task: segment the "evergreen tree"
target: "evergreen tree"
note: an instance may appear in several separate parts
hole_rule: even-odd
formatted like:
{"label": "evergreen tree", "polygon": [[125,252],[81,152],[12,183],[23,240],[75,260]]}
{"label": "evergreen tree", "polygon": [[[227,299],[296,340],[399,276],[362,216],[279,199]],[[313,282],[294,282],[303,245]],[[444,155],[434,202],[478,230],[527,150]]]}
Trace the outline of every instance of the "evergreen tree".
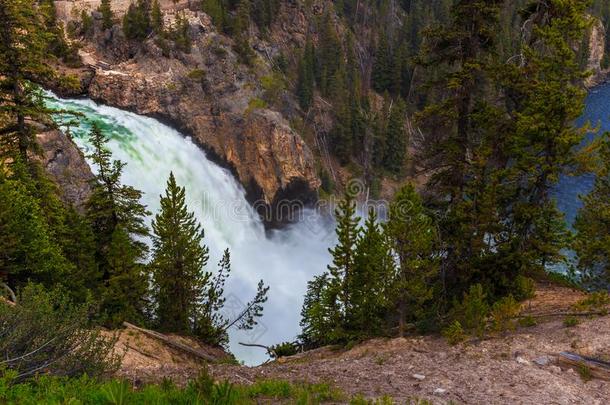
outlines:
{"label": "evergreen tree", "polygon": [[370,209],[368,217],[356,243],[353,274],[350,280],[349,290],[351,295],[350,301],[352,308],[349,314],[348,327],[352,338],[365,338],[383,335],[386,331],[386,315],[389,309],[391,295],[390,282],[395,272],[395,260],[392,254],[386,237],[379,223],[374,209]]}
{"label": "evergreen tree", "polygon": [[610,142],[605,135],[606,138],[600,148],[601,166],[597,172],[593,190],[585,196],[580,196],[584,206],[579,210],[573,228],[577,231],[573,246],[576,253],[578,266],[586,281],[597,284],[601,281],[610,281],[610,157]]}
{"label": "evergreen tree", "polygon": [[332,311],[336,310],[334,303],[330,301],[333,297],[329,293],[329,274],[326,272],[321,275],[315,276],[313,280],[308,282],[307,289],[301,313],[301,319],[300,324],[302,331],[299,338],[306,349],[316,348],[328,343],[331,331],[336,325],[332,321],[338,319],[338,315]]}
{"label": "evergreen tree", "polygon": [[150,34],[151,30],[150,12],[149,10],[148,3],[144,0],[138,0],[136,4],[132,3],[130,4],[126,13],[123,18],[123,31],[127,39],[140,41],[145,39]]}
{"label": "evergreen tree", "polygon": [[8,284],[14,288],[24,286],[28,280],[44,284],[49,287],[60,281],[69,271],[69,262],[62,256],[60,247],[54,241],[47,223],[36,198],[30,193],[26,184],[30,182],[28,174],[14,178],[7,178],[3,167],[0,173],[0,247],[0,273],[8,275]]}
{"label": "evergreen tree", "polygon": [[379,92],[384,92],[385,90],[389,90],[392,84],[393,75],[392,73],[393,63],[391,51],[386,33],[382,32],[380,36],[379,43],[376,48],[375,58],[373,63],[371,79],[372,81],[372,87]]}
{"label": "evergreen tree", "polygon": [[433,290],[433,282],[438,270],[438,263],[436,255],[437,234],[431,218],[427,213],[419,196],[412,185],[407,185],[400,189],[396,194],[390,206],[389,213],[389,219],[385,226],[385,231],[392,249],[398,260],[398,267],[392,285],[392,299],[395,306],[399,336],[404,336],[406,325],[409,321],[417,321],[422,319],[425,314],[424,304],[432,298]]}
{"label": "evergreen tree", "polygon": [[353,276],[356,244],[360,230],[359,225],[360,218],[356,216],[356,204],[353,195],[347,190],[344,195],[344,199],[339,204],[336,210],[335,214],[337,222],[336,232],[338,240],[337,245],[329,250],[333,258],[332,264],[328,266],[331,286],[337,293],[337,297],[343,317],[342,323],[345,323],[345,315],[351,311],[351,293],[350,288]]}
{"label": "evergreen tree", "polygon": [[155,34],[159,34],[163,32],[164,25],[163,14],[160,7],[159,0],[154,0],[151,11],[151,28]]}
{"label": "evergreen tree", "polygon": [[315,81],[315,53],[313,45],[310,39],[307,38],[304,51],[299,62],[296,93],[301,107],[304,111],[308,110],[313,100]]}
{"label": "evergreen tree", "polygon": [[193,321],[196,317],[199,304],[203,298],[206,285],[211,275],[203,270],[208,260],[208,247],[202,244],[204,233],[194,216],[194,212],[189,212],[185,200],[185,189],[177,185],[173,173],[170,173],[165,195],[161,197],[161,211],[156,215],[152,224],[153,234],[153,257],[151,265],[153,270],[154,280],[155,301],[157,305],[156,314],[156,320],[160,329],[165,331],[179,333],[190,333],[193,329]]}
{"label": "evergreen tree", "polygon": [[176,18],[175,27],[172,29],[171,36],[175,44],[177,49],[185,53],[190,53],[191,47],[190,26],[188,21],[184,14],[178,14]]}
{"label": "evergreen tree", "polygon": [[383,166],[388,170],[394,173],[400,173],[404,167],[404,164],[407,151],[407,136],[405,128],[406,105],[402,99],[398,98],[395,102],[390,111],[386,130],[385,141],[388,146],[384,153],[383,162]]}
{"label": "evergreen tree", "polygon": [[18,153],[22,162],[28,162],[28,151],[34,150],[34,142],[35,129],[31,122],[41,119],[46,115],[46,110],[42,101],[40,90],[29,81],[43,81],[53,77],[53,71],[45,61],[46,54],[51,36],[45,32],[41,16],[37,11],[37,2],[33,0],[0,0],[0,62],[0,119],[0,149],[2,153],[12,155]]}
{"label": "evergreen tree", "polygon": [[204,299],[195,324],[195,334],[204,341],[210,344],[225,346],[228,341],[228,330],[233,327],[242,330],[252,330],[258,323],[258,318],[262,317],[263,311],[263,305],[267,300],[267,295],[270,288],[265,286],[261,279],[257,286],[257,291],[253,299],[246,303],[232,319],[225,316],[220,312],[226,301],[226,297],[224,297],[224,285],[231,271],[230,256],[228,249],[226,249],[219,263],[219,271],[212,279],[206,290]]}
{"label": "evergreen tree", "polygon": [[110,0],[101,0],[100,6],[98,7],[98,11],[102,14],[102,29],[108,29],[112,28],[113,24],[114,15],[111,8]]}
{"label": "evergreen tree", "polygon": [[325,96],[329,95],[329,91],[333,77],[335,77],[338,69],[343,62],[342,44],[336,31],[334,22],[331,15],[328,11],[324,16],[321,24],[317,50],[318,52],[317,59],[318,65],[316,69],[316,81],[321,91]]}
{"label": "evergreen tree", "polygon": [[87,217],[93,227],[96,240],[96,260],[99,265],[104,285],[102,289],[102,313],[106,322],[116,325],[123,321],[141,322],[147,317],[146,298],[148,287],[148,279],[143,261],[146,257],[148,248],[141,238],[148,235],[148,230],[144,223],[144,218],[149,214],[139,201],[142,193],[132,187],[121,184],[121,177],[124,164],[119,161],[111,161],[111,154],[106,148],[107,139],[98,126],[94,124],[90,134],[93,151],[90,157],[97,168],[97,173],[92,181],[92,193],[86,205]]}

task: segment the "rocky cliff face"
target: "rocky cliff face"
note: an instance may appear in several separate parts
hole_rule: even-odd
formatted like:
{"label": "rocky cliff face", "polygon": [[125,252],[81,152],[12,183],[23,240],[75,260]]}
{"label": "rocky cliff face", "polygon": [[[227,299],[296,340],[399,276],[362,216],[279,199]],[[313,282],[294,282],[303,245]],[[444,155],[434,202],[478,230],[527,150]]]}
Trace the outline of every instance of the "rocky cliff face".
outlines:
{"label": "rocky cliff face", "polygon": [[592,72],[592,75],[586,79],[585,84],[589,88],[602,83],[606,80],[610,69],[602,67],[605,54],[605,46],[606,40],[605,29],[602,23],[599,19],[594,19],[591,29],[589,40],[588,60],[587,69]]}
{"label": "rocky cliff face", "polygon": [[[308,146],[280,112],[270,109],[262,99],[267,89],[260,83],[273,77],[271,62],[259,55],[253,68],[249,68],[239,63],[230,39],[216,32],[206,14],[188,9],[189,4],[178,3],[177,7],[188,18],[193,45],[189,53],[169,51],[152,38],[135,46],[124,39],[120,30],[107,30],[104,34],[96,33],[95,39],[87,43],[82,53],[84,62],[93,67],[95,74],[83,90],[93,99],[103,103],[161,119],[171,124],[190,136],[209,153],[210,157],[231,168],[246,190],[250,201],[265,212],[280,205],[283,199],[298,200],[307,204],[315,201],[319,184],[314,157]],[[295,104],[281,87],[276,90],[276,97],[284,109],[289,111]],[[166,9],[166,25],[171,26],[175,18],[175,8]],[[68,6],[62,5],[58,16],[68,22],[73,12],[67,12]],[[95,7],[92,1],[80,2],[68,2],[74,7]],[[272,225],[283,220],[274,216],[263,220]],[[107,36],[113,36],[110,42],[105,41]],[[170,7],[164,1],[161,6]],[[114,11],[120,15],[120,8]]]}
{"label": "rocky cliff face", "polygon": [[37,139],[43,151],[40,160],[49,175],[60,187],[62,199],[67,203],[75,206],[78,210],[82,210],[85,203],[89,197],[91,192],[90,181],[93,175],[82,153],[67,135],[58,130],[51,130],[37,134]]}

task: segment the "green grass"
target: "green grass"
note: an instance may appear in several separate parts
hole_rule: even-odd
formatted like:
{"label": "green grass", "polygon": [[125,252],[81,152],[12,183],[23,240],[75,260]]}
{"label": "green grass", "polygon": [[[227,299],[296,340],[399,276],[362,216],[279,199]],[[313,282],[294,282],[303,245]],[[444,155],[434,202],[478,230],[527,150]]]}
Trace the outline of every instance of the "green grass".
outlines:
{"label": "green grass", "polygon": [[216,383],[207,374],[203,374],[183,388],[178,387],[168,380],[161,383],[148,385],[136,390],[126,381],[116,379],[105,382],[99,382],[86,377],[72,379],[43,376],[27,383],[12,385],[10,376],[0,377],[0,404],[11,404],[107,404],[221,404],[255,404],[272,400],[279,400],[297,404],[316,404],[329,401],[334,402],[345,401],[345,396],[338,390],[327,384],[296,384],[279,380],[262,380],[248,386],[231,384],[227,382]]}

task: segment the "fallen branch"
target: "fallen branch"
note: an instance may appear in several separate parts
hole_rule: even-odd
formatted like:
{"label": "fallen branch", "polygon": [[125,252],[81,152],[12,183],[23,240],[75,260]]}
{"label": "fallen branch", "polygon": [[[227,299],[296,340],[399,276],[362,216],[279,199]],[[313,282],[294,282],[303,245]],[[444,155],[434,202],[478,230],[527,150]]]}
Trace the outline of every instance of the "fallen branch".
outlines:
{"label": "fallen branch", "polygon": [[260,344],[256,344],[239,342],[240,345],[248,347],[257,347],[265,349],[270,356],[274,358],[277,358],[277,355],[274,350],[270,347]]}
{"label": "fallen branch", "polygon": [[531,314],[523,313],[515,318],[522,318],[527,317],[540,318],[558,316],[589,316],[598,315],[603,316],[609,313],[606,311],[592,311],[588,312],[553,312],[545,313]]}
{"label": "fallen branch", "polygon": [[136,330],[150,337],[154,338],[163,342],[168,346],[191,355],[210,362],[218,362],[218,359],[200,350],[195,349],[191,347],[173,340],[167,336],[161,333],[146,329],[138,327],[134,325],[127,322],[123,322],[123,325],[127,328]]}
{"label": "fallen branch", "polygon": [[604,380],[610,381],[610,363],[605,361],[589,357],[581,356],[577,354],[569,352],[559,352],[558,362],[565,365],[588,369],[593,377]]}

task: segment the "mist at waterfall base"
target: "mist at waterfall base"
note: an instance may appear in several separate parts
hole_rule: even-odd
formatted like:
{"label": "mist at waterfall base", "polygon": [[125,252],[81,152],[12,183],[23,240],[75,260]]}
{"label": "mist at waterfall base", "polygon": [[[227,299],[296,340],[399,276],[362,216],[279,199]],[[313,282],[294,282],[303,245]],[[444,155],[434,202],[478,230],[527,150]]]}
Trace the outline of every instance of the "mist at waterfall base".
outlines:
{"label": "mist at waterfall base", "polygon": [[[80,113],[78,126],[63,126],[85,154],[90,153],[91,147],[88,134],[93,122],[97,123],[110,139],[107,146],[114,158],[126,163],[121,181],[144,192],[142,201],[153,214],[160,210],[159,197],[164,191],[171,170],[180,185],[186,187],[187,203],[205,229],[205,244],[209,246],[210,254],[207,270],[215,272],[224,249],[229,248],[231,252],[232,272],[225,290],[227,299],[224,314],[232,320],[243,308],[245,303],[253,297],[260,278],[270,287],[269,298],[264,307],[264,316],[252,331],[230,330],[230,349],[240,361],[250,365],[259,364],[268,358],[264,349],[241,346],[239,342],[270,345],[285,341],[293,341],[299,332],[300,311],[307,283],[313,276],[324,271],[331,258],[327,248],[335,244],[334,225],[331,219],[322,217],[313,211],[305,211],[300,222],[266,234],[262,223],[245,199],[245,192],[229,171],[207,160],[205,153],[188,138],[171,128],[153,119],[107,106],[99,105],[90,100],[66,100],[53,97],[46,102],[51,107]],[[58,117],[59,122],[75,121],[74,117]],[[147,219],[150,226],[152,216]]]}

